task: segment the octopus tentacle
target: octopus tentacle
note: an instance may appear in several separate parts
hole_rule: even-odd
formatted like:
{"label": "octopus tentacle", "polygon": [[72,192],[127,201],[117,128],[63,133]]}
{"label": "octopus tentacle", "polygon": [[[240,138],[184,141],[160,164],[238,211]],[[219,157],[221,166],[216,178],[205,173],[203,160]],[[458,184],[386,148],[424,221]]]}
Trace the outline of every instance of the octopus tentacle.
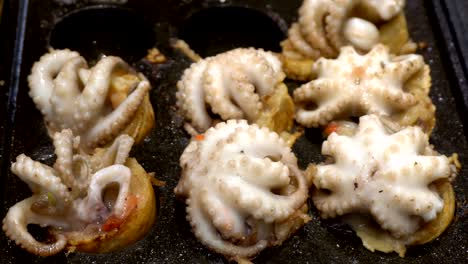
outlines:
{"label": "octopus tentacle", "polygon": [[[278,195],[272,195],[267,193],[259,192],[259,189],[253,186],[243,184],[243,183],[233,179],[229,179],[224,184],[220,186],[220,190],[232,190],[225,195],[231,200],[237,200],[237,206],[253,215],[254,218],[263,219],[266,223],[270,223],[274,221],[281,221],[287,219],[303,202],[303,197],[304,195],[302,190],[298,190],[292,195],[285,197]],[[258,193],[255,197],[250,196],[251,193]]]}
{"label": "octopus tentacle", "polygon": [[224,255],[249,257],[255,255],[266,247],[268,243],[264,240],[259,241],[253,245],[247,247],[243,246],[238,246],[234,244],[227,242],[217,235],[217,232],[206,215],[202,210],[198,210],[201,206],[196,198],[187,199],[187,214],[194,231],[195,236],[206,246]]}
{"label": "octopus tentacle", "polygon": [[[245,220],[237,213],[235,209],[230,206],[224,199],[211,193],[207,190],[205,190],[199,195],[201,204],[205,213],[209,215],[212,220],[213,218],[213,224],[217,231],[220,232],[225,239],[241,239],[245,238],[246,231],[246,227]],[[218,212],[223,212],[221,214]]]}
{"label": "octopus tentacle", "polygon": [[53,79],[60,71],[63,66],[70,60],[79,56],[78,52],[73,52],[69,50],[56,50],[52,52],[44,55],[33,65],[32,74],[28,77],[28,81],[30,88],[29,94],[42,113],[46,118],[46,120],[54,120],[52,108],[50,102],[53,92]]}
{"label": "octopus tentacle", "polygon": [[260,158],[250,158],[244,155],[245,156],[240,156],[228,162],[228,166],[232,165],[231,161],[234,161],[235,169],[240,171],[239,172],[243,175],[243,179],[249,182],[262,188],[274,189],[288,184],[290,180],[289,177],[289,169],[280,162],[274,162],[267,158],[262,159]]}
{"label": "octopus tentacle", "polygon": [[[394,188],[389,190],[389,196],[397,197],[401,200],[400,209],[404,210],[410,214],[414,212],[418,212],[422,217],[425,221],[429,221],[435,218],[438,211],[442,210],[443,204],[443,200],[436,194],[422,190],[409,190],[405,188]],[[417,197],[421,197],[420,201],[415,202]]]}
{"label": "octopus tentacle", "polygon": [[289,42],[294,49],[298,50],[300,54],[304,54],[305,57],[316,58],[320,57],[320,52],[317,50],[311,47],[307,41],[303,39],[302,35],[301,34],[300,27],[298,23],[293,23],[290,28],[288,32],[288,38],[290,39]]}
{"label": "octopus tentacle", "polygon": [[54,134],[53,141],[55,149],[55,153],[57,157],[54,167],[61,179],[64,184],[71,187],[73,189],[75,189],[75,180],[73,174],[72,168],[73,160],[73,134],[71,130],[67,129],[59,133],[58,132]]}
{"label": "octopus tentacle", "polygon": [[92,150],[97,144],[104,145],[109,142],[117,135],[125,132],[136,138],[141,138],[151,125],[139,121],[153,114],[149,100],[142,100],[148,95],[150,88],[149,82],[143,75],[136,72],[120,58],[111,56],[104,57],[93,67],[89,69],[87,63],[78,53],[67,50],[52,50],[33,65],[32,74],[28,77],[30,86],[30,95],[45,117],[47,127],[50,135],[67,128],[72,130],[74,134],[81,136],[81,143],[86,151]]}
{"label": "octopus tentacle", "polygon": [[[195,234],[203,244],[228,257],[251,257],[270,244],[279,244],[288,236],[274,234],[276,225],[283,225],[286,233],[295,231],[287,222],[305,203],[308,189],[305,177],[297,166],[297,160],[286,143],[277,134],[256,125],[250,125],[244,120],[238,121],[230,120],[226,123],[220,123],[206,131],[202,141],[193,140],[181,156],[182,176],[175,190],[176,194],[187,199],[187,213]],[[283,193],[284,188],[291,190]]]}
{"label": "octopus tentacle", "polygon": [[91,75],[91,70],[86,68],[79,68],[78,71],[78,75],[82,83],[88,83],[90,75]]}
{"label": "octopus tentacle", "polygon": [[132,147],[134,143],[134,139],[127,135],[121,135],[116,138],[111,146],[105,150],[105,154],[98,160],[100,164],[96,164],[92,167],[101,168],[109,166],[113,164],[124,164],[128,158]]}
{"label": "octopus tentacle", "polygon": [[388,65],[389,71],[393,73],[394,76],[401,78],[402,82],[406,82],[410,78],[416,74],[417,72],[421,71],[425,64],[423,59],[421,56],[414,54],[409,54],[407,55],[398,56],[390,61],[394,62]]}
{"label": "octopus tentacle", "polygon": [[[441,156],[419,156],[417,157],[407,158],[399,164],[394,167],[390,173],[387,177],[398,177],[410,178],[406,181],[418,183],[422,181],[428,184],[437,180],[445,177],[450,172],[450,168],[443,165],[448,163],[447,157]],[[397,173],[401,171],[401,174]]]}
{"label": "octopus tentacle", "polygon": [[359,203],[359,199],[348,200],[350,201],[344,201],[340,195],[328,194],[324,193],[321,191],[317,191],[313,197],[313,201],[315,206],[320,212],[320,216],[323,218],[332,218],[350,213],[356,208]]}
{"label": "octopus tentacle", "polygon": [[184,71],[183,78],[177,82],[178,91],[176,94],[178,107],[195,128],[200,131],[206,131],[210,126],[212,121],[205,107],[205,93],[204,89],[201,89],[203,81],[203,77],[209,59],[205,59],[193,64],[189,68]]}
{"label": "octopus tentacle", "polygon": [[72,167],[74,176],[74,189],[72,189],[73,193],[74,193],[75,197],[80,194],[85,193],[90,181],[90,176],[92,175],[93,169],[92,164],[88,156],[79,154],[75,154],[73,157],[73,163]]}
{"label": "octopus tentacle", "polygon": [[87,68],[87,62],[81,57],[74,57],[66,62],[60,70],[57,76],[53,81],[53,87],[55,87],[52,92],[50,102],[56,120],[52,123],[59,126],[58,130],[68,128],[75,129],[73,130],[83,129],[83,127],[78,126],[79,123],[74,119],[73,112],[75,109],[72,107],[81,93],[82,84],[78,74],[79,70]]}
{"label": "octopus tentacle", "polygon": [[383,229],[394,230],[392,234],[397,237],[401,237],[415,232],[420,227],[417,222],[411,219],[414,212],[424,220],[422,221],[428,222],[436,218],[438,212],[442,210],[444,203],[442,199],[437,194],[425,191],[426,190],[416,190],[405,188],[393,188],[391,189],[385,189],[383,197],[384,196],[387,201],[394,202],[398,202],[398,205],[396,209],[403,213],[400,215],[396,215],[390,211],[383,210],[380,208],[372,208],[372,214],[374,214],[377,222],[381,223]]}
{"label": "octopus tentacle", "polygon": [[[240,207],[254,215],[255,218],[264,219],[267,223],[275,220],[280,221],[286,218],[303,203],[303,197],[306,196],[306,183],[304,178],[300,171],[294,168],[294,166],[289,167],[290,161],[286,160],[288,155],[284,150],[278,153],[269,143],[274,140],[281,141],[276,133],[271,133],[266,130],[260,130],[254,124],[245,131],[240,131],[230,136],[226,137],[224,141],[230,151],[220,156],[227,160],[224,166],[226,171],[233,169],[236,171],[244,171],[247,177],[241,181],[237,178],[231,178],[227,181],[220,188],[233,191],[226,194],[231,195],[231,199],[237,199]],[[262,192],[258,191],[258,186],[252,185],[245,185],[243,181],[251,179],[250,175],[255,174],[258,178],[263,175],[267,175],[267,172],[271,172],[267,178],[276,178],[272,183],[278,185],[283,182],[283,186],[289,184],[289,175],[291,174],[297,177],[298,186],[296,192],[290,194],[286,197],[274,194]],[[238,163],[234,162],[236,166],[232,168],[231,160],[228,158],[232,152],[236,153],[239,149],[248,155],[255,157],[262,157],[262,162],[254,158],[250,161],[245,162],[246,156],[241,154]],[[263,159],[265,157],[270,157],[280,160],[276,164],[280,166],[279,170],[267,170],[272,164],[270,158]],[[252,138],[256,145],[251,145],[247,138]],[[229,145],[230,141],[237,142],[235,147]],[[262,164],[265,171],[256,173],[261,167]],[[258,192],[258,195],[256,198],[250,194]],[[253,161],[257,161],[255,166],[251,166]],[[282,143],[283,148],[287,148],[283,141]],[[277,208],[288,208],[284,211]],[[284,163],[284,165],[279,164],[279,162]],[[252,169],[247,172],[247,168]]]}
{"label": "octopus tentacle", "polygon": [[215,60],[211,60],[208,64],[204,74],[205,90],[205,98],[206,102],[212,106],[212,111],[215,113],[220,115],[222,119],[241,119],[243,116],[243,112],[233,103],[231,101],[229,89],[230,87],[225,85],[225,80],[230,77],[225,77],[223,73],[224,69],[224,65],[219,63]]}
{"label": "octopus tentacle", "polygon": [[321,58],[314,65],[314,70],[318,75],[317,79],[303,85],[294,91],[294,99],[297,105],[296,119],[301,124],[308,127],[314,127],[326,124],[334,119],[373,113],[386,116],[390,116],[401,111],[407,111],[417,104],[415,95],[405,90],[407,81],[424,69],[425,65],[421,56],[413,54],[408,56],[391,57],[388,48],[379,44],[374,47],[367,55],[361,55],[352,47],[342,47],[339,57],[334,60]]}
{"label": "octopus tentacle", "polygon": [[21,180],[27,183],[31,190],[35,193],[52,193],[58,202],[57,207],[61,208],[65,207],[65,204],[70,202],[71,198],[67,186],[62,183],[60,178],[54,174],[53,169],[47,166],[35,161],[23,154],[22,154],[17,157],[16,162],[12,164],[11,171],[20,177]]}
{"label": "octopus tentacle", "polygon": [[231,76],[232,79],[238,77],[231,86],[231,90],[230,95],[238,106],[242,111],[245,116],[250,122],[254,122],[258,118],[260,111],[258,110],[262,109],[262,104],[259,96],[255,92],[255,87],[253,84],[249,83],[246,77],[240,74],[240,76]]}
{"label": "octopus tentacle", "polygon": [[252,82],[255,86],[256,90],[260,97],[266,96],[272,93],[276,86],[284,80],[285,75],[282,71],[282,64],[277,58],[270,53],[262,50],[257,50],[250,48],[247,53],[238,49],[232,51],[232,56],[239,56],[239,61],[249,61],[252,63],[246,63],[238,65]]}
{"label": "octopus tentacle", "polygon": [[[321,175],[321,177],[313,179],[314,183],[314,187],[315,186],[319,189],[324,189],[335,192],[340,190],[340,185],[339,183],[341,180],[350,182],[350,179],[339,179],[339,169],[335,168],[336,167],[324,165],[319,167],[318,170],[317,174]],[[327,139],[330,140],[330,138]],[[325,154],[328,155],[330,154]]]}
{"label": "octopus tentacle", "polygon": [[314,100],[315,98],[317,104],[319,104],[322,98],[326,100],[330,97],[331,92],[338,92],[340,86],[344,84],[339,84],[337,80],[323,79],[318,79],[317,81],[311,82],[304,84],[298,89],[294,90],[294,101],[299,102],[310,100]]}
{"label": "octopus tentacle", "polygon": [[337,4],[333,5],[329,5],[328,10],[328,16],[324,17],[325,23],[324,27],[328,41],[328,45],[332,46],[335,53],[343,46],[345,46],[349,40],[347,41],[341,33],[343,26],[346,22],[347,16],[351,8],[355,5],[356,1],[354,0],[339,0]]}
{"label": "octopus tentacle", "polygon": [[87,147],[91,149],[98,145],[99,145],[118,135],[132,119],[150,88],[149,82],[145,81],[139,83],[137,88],[130,94],[124,102],[119,105],[117,109],[116,109],[104,118],[88,131],[83,136],[84,141],[87,142]]}
{"label": "octopus tentacle", "polygon": [[53,141],[57,158],[53,166],[58,175],[61,179],[63,183],[71,189],[72,196],[76,197],[79,194],[84,192],[89,183],[89,176],[91,173],[91,165],[89,159],[85,156],[78,154],[75,155],[74,150],[79,143],[79,138],[75,138],[72,131],[69,129],[65,129],[54,134]]}
{"label": "octopus tentacle", "polygon": [[107,218],[110,214],[103,200],[103,190],[111,183],[119,183],[119,191],[112,210],[114,214],[120,217],[123,215],[125,207],[125,201],[128,195],[131,173],[130,169],[122,165],[116,164],[97,171],[91,178],[86,198],[82,202],[77,205],[78,207],[77,211],[79,214],[80,219],[91,221]]}
{"label": "octopus tentacle", "polygon": [[[337,100],[331,103],[323,104],[318,108],[314,110],[309,110],[300,108],[297,110],[296,117],[297,122],[301,124],[310,124],[313,126],[325,125],[332,120],[341,113],[343,109],[347,109],[346,106],[350,104],[351,98]],[[350,111],[350,113],[354,113],[354,111]]]}
{"label": "octopus tentacle", "polygon": [[23,248],[32,253],[42,256],[48,256],[56,254],[65,248],[67,241],[64,235],[58,235],[55,237],[56,241],[51,244],[45,244],[37,241],[29,232],[27,228],[27,224],[39,224],[42,226],[52,225],[65,227],[63,223],[56,220],[56,217],[48,217],[34,213],[30,208],[34,202],[34,198],[31,197],[16,204],[9,209],[3,221],[3,229],[8,237],[10,238]]}
{"label": "octopus tentacle", "polygon": [[[298,51],[298,49],[293,46],[296,45],[300,45],[304,44],[305,40],[299,43],[295,43],[294,45],[290,39],[285,39],[287,40],[283,40],[280,44],[282,48],[282,56],[280,56],[280,57],[284,63],[284,66],[287,67],[288,60],[296,61],[305,60],[306,60],[303,54]],[[292,33],[287,33],[290,34]]]}
{"label": "octopus tentacle", "polygon": [[422,131],[418,130],[401,130],[401,127],[399,132],[392,135],[391,134],[391,138],[393,138],[403,144],[407,144],[411,143],[412,146],[420,152],[424,152],[426,147],[427,147],[427,143],[429,139],[428,135]]}
{"label": "octopus tentacle", "polygon": [[253,121],[257,119],[263,106],[263,99],[271,95],[284,79],[285,75],[282,71],[282,65],[279,59],[271,53],[251,48],[239,48],[196,62],[188,69],[184,73],[177,85],[178,90],[176,94],[178,107],[195,130],[199,133],[206,131],[213,122],[209,114],[208,108],[224,120],[231,119],[246,119]]}
{"label": "octopus tentacle", "polygon": [[[342,155],[343,151],[345,150],[345,146],[349,144],[352,144],[352,140],[348,139],[350,138],[341,137],[337,134],[332,133],[322,145],[322,153],[323,155],[332,156],[339,156],[339,158],[342,158],[348,160],[348,158],[353,158],[346,155]],[[326,166],[327,169],[330,169],[330,166]]]}
{"label": "octopus tentacle", "polygon": [[[383,88],[380,86],[381,87],[376,87],[370,88],[375,91],[375,95],[373,96],[379,96],[381,97],[386,96],[387,100],[388,100],[387,104],[392,106],[398,109],[406,109],[416,104],[417,103],[416,99],[413,94],[408,93],[397,90],[387,89]],[[372,105],[372,102],[369,103]]]}
{"label": "octopus tentacle", "polygon": [[[32,191],[33,195],[11,207],[3,221],[3,228],[9,238],[30,252],[38,255],[45,256],[56,254],[67,246],[75,246],[79,243],[94,246],[93,242],[96,238],[101,244],[101,239],[107,239],[115,233],[109,234],[105,224],[114,217],[123,220],[133,211],[136,197],[136,205],[145,208],[148,204],[145,197],[141,197],[139,192],[129,196],[131,178],[145,172],[141,168],[131,172],[132,164],[127,167],[121,164],[126,162],[133,142],[132,138],[126,135],[119,136],[109,150],[97,148],[92,156],[81,151],[78,147],[80,137],[74,137],[70,129],[65,129],[60,133],[56,133],[53,138],[56,149],[57,159],[53,168],[34,161],[23,154],[18,156],[16,162],[12,164],[11,169],[20,179],[26,182]],[[28,231],[28,224],[36,224],[49,230],[55,241],[49,244],[36,240]],[[140,211],[135,211],[134,216],[139,217]],[[146,178],[135,182],[150,181]],[[127,164],[137,163],[131,160]],[[130,243],[125,240],[118,243]],[[105,161],[97,162],[102,157]],[[96,230],[97,226],[103,229]],[[143,173],[142,177],[148,176]]]}
{"label": "octopus tentacle", "polygon": [[298,22],[301,28],[301,31],[304,37],[311,47],[320,50],[320,52],[326,56],[333,56],[336,52],[333,48],[329,46],[326,37],[325,28],[323,24],[324,21],[329,12],[326,5],[320,1],[316,0],[305,0],[299,10],[299,18]]}
{"label": "octopus tentacle", "polygon": [[[302,5],[299,9],[299,18],[297,23],[293,23],[290,28],[287,40],[283,42],[283,54],[286,58],[295,59],[317,59],[320,57],[332,58],[337,56],[340,48],[347,45],[351,45],[363,51],[367,51],[380,42],[380,32],[378,26],[384,22],[388,22],[403,12],[405,0],[390,0],[386,1],[362,0],[304,0]],[[359,17],[353,17],[355,9],[366,10],[365,14],[357,14]],[[298,58],[297,53],[303,55]]]}
{"label": "octopus tentacle", "polygon": [[[372,208],[371,211],[372,214],[375,215],[375,219],[381,226],[385,230],[396,230],[391,233],[395,237],[402,237],[406,234],[410,234],[415,232],[418,228],[418,223],[411,221],[411,217],[407,215],[403,214],[396,215],[389,211],[379,208]],[[391,218],[391,222],[387,220]]]}
{"label": "octopus tentacle", "polygon": [[[417,127],[407,127],[397,132],[387,130],[377,115],[368,115],[360,118],[359,126],[355,134],[350,136],[332,133],[322,147],[334,158],[334,163],[325,165],[318,165],[313,180],[319,190],[313,196],[314,203],[324,217],[332,217],[354,212],[368,212],[375,218],[382,228],[390,232],[393,236],[398,237],[411,235],[419,228],[421,223],[433,220],[443,208],[442,198],[429,186],[434,181],[451,177],[450,160],[446,157],[438,154],[429,147],[428,137]],[[328,193],[320,189],[328,189]]]}
{"label": "octopus tentacle", "polygon": [[328,192],[324,192],[324,190],[329,190],[325,188],[321,189],[317,188],[313,195],[313,200],[314,206],[319,210],[321,218],[331,218],[336,217],[338,212],[345,214],[351,211],[352,207],[344,203],[339,195],[329,194]]}
{"label": "octopus tentacle", "polygon": [[122,69],[127,71],[129,70],[128,65],[119,58],[117,57],[109,56],[100,60],[95,66],[93,71],[91,71],[88,82],[77,102],[78,111],[75,117],[77,122],[81,123],[85,123],[91,120],[98,118],[101,113],[103,104],[104,105],[110,86],[111,75],[117,70]]}

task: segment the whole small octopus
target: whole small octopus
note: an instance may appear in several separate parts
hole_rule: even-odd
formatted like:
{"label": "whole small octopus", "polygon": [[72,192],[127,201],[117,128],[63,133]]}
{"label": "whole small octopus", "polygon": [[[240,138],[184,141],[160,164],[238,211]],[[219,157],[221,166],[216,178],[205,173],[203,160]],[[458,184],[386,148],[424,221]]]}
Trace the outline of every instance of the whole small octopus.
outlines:
{"label": "whole small octopus", "polygon": [[[103,149],[97,149],[94,155],[89,155],[80,151],[80,137],[74,137],[71,130],[66,129],[54,134],[53,139],[57,158],[55,164],[51,167],[35,161],[23,154],[19,155],[16,160],[11,166],[11,171],[27,184],[32,192],[32,196],[17,203],[9,209],[3,221],[3,229],[8,237],[26,250],[36,255],[47,256],[56,254],[68,247],[72,251],[76,248],[83,251],[96,252],[107,252],[125,246],[139,238],[148,230],[154,220],[154,194],[149,180],[141,167],[142,174],[135,174],[136,161],[127,159],[134,141],[129,135],[121,135],[114,140],[110,147]],[[38,241],[28,230],[29,224],[35,224],[48,229],[49,233],[54,239],[50,241]],[[124,223],[136,220],[133,224],[138,225],[138,231],[131,230],[132,234],[128,234],[128,230],[120,230]],[[139,184],[140,191],[134,192],[132,185],[136,180]],[[149,187],[150,191],[146,197],[140,196]],[[144,214],[148,217],[146,219],[138,218]],[[142,214],[142,210],[149,210]]]}
{"label": "whole small octopus", "polygon": [[207,247],[231,259],[238,260],[251,258],[268,246],[280,244],[310,219],[307,213],[308,181],[297,166],[297,159],[288,146],[277,134],[265,128],[260,128],[256,125],[250,125],[244,120],[229,120],[207,130],[205,134],[192,140],[180,158],[180,164],[182,168],[182,176],[175,190],[176,195],[185,198],[187,203],[187,219],[192,226],[195,236]]}
{"label": "whole small octopus", "polygon": [[[379,43],[379,30],[374,21],[388,21],[402,12],[405,4],[405,0],[388,0],[384,1],[372,0],[341,0],[337,1],[327,0],[304,0],[299,12],[299,20],[290,27],[289,34],[288,45],[291,45],[298,54],[297,56],[302,56],[313,59],[317,59],[320,57],[336,57],[341,47],[351,45],[362,51],[368,51]],[[369,20],[357,17],[352,17],[354,9],[365,9],[368,13]]]}
{"label": "whole small octopus", "polygon": [[188,131],[192,134],[202,133],[215,124],[217,117],[221,120],[236,119],[245,119],[253,123],[261,118],[262,113],[266,111],[268,98],[274,97],[275,93],[279,94],[281,104],[287,106],[282,108],[281,112],[290,119],[279,117],[285,122],[276,121],[276,123],[288,123],[282,127],[288,127],[292,122],[294,113],[292,100],[287,93],[287,87],[282,83],[285,77],[280,60],[272,53],[260,49],[246,48],[239,48],[200,60],[187,69],[178,83],[177,104],[182,113],[189,122]]}
{"label": "whole small octopus", "polygon": [[52,50],[41,57],[39,61],[35,63],[28,78],[30,89],[29,94],[44,117],[50,135],[65,129],[71,129],[75,135],[80,135],[82,147],[91,150],[98,146],[102,146],[110,142],[117,136],[121,134],[129,134],[139,142],[152,127],[154,122],[154,114],[148,96],[151,86],[148,80],[141,74],[136,72],[119,57],[107,56],[100,59],[93,68],[89,68],[84,58],[76,52],[67,50]]}
{"label": "whole small octopus", "polygon": [[[313,166],[313,183],[317,189],[312,196],[313,202],[323,217],[327,218],[351,214],[370,214],[383,230],[388,231],[392,237],[400,239],[404,246],[412,243],[411,237],[426,223],[435,220],[444,207],[444,200],[432,185],[436,182],[453,180],[456,175],[456,171],[450,159],[443,155],[438,154],[428,142],[428,136],[418,127],[407,127],[397,131],[393,131],[376,115],[369,115],[359,118],[359,125],[355,127],[353,132],[346,135],[332,133],[322,145],[322,154],[330,157],[329,162]],[[437,235],[441,233],[451,221],[449,220]],[[399,249],[400,253],[404,255],[404,250]],[[449,219],[453,217],[452,209]]]}
{"label": "whole small octopus", "polygon": [[[301,65],[301,59],[307,68],[310,64],[309,60],[315,60],[321,57],[332,58],[337,56],[341,47],[350,45],[363,52],[367,52],[380,42],[390,46],[393,53],[413,53],[417,47],[409,39],[403,12],[406,0],[387,0],[383,1],[373,0],[305,0],[299,10],[299,17],[298,22],[292,24],[289,30],[287,39],[281,43],[286,66],[291,65]],[[287,76],[298,79],[309,78],[302,76],[291,76]],[[394,21],[392,25],[389,21]]]}
{"label": "whole small octopus", "polygon": [[404,125],[420,125],[425,128],[426,133],[430,131],[434,125],[434,113],[435,109],[428,95],[430,84],[429,68],[424,62],[423,57],[415,54],[392,56],[386,46],[378,44],[369,53],[361,55],[351,46],[343,47],[337,59],[328,59],[322,58],[314,63],[313,70],[317,75],[316,79],[305,84],[296,89],[293,96],[296,106],[296,119],[298,123],[307,127],[313,127],[324,126],[334,120],[360,116],[367,114],[375,114],[387,116]]}

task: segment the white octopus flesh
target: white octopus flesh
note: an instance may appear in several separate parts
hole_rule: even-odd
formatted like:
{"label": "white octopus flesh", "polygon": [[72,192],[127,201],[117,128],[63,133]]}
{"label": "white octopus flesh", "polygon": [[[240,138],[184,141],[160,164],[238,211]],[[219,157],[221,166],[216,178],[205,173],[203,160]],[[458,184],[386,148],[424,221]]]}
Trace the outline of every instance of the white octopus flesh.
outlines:
{"label": "white octopus flesh", "polygon": [[351,45],[362,51],[368,51],[374,47],[379,41],[379,30],[374,21],[370,21],[359,17],[353,17],[353,10],[361,6],[365,6],[367,11],[372,12],[368,17],[376,17],[372,20],[388,21],[403,11],[405,4],[405,0],[387,0],[383,1],[375,0],[305,0],[299,10],[299,18],[297,23],[292,24],[289,30],[287,44],[292,47],[292,50],[286,52],[285,55],[292,58],[299,59],[303,58],[314,59],[321,57],[326,57],[330,58],[336,56],[341,47]]}
{"label": "white octopus flesh", "polygon": [[[220,123],[206,131],[203,138],[193,139],[180,158],[182,176],[175,190],[176,195],[186,198],[187,206],[187,217],[197,238],[207,247],[230,258],[248,258],[254,256],[269,245],[278,245],[290,235],[291,230],[284,228],[298,209],[305,204],[308,194],[308,185],[302,172],[298,169],[296,157],[284,141],[275,133],[255,125],[250,125],[244,120],[230,120],[225,123]],[[284,191],[292,186],[293,181],[297,185],[293,191]]]}
{"label": "white octopus flesh", "polygon": [[94,67],[89,68],[84,58],[76,52],[68,50],[52,50],[43,56],[34,64],[31,74],[28,78],[30,89],[29,93],[37,107],[43,113],[50,134],[66,129],[71,129],[75,135],[79,135],[84,148],[92,149],[111,141],[122,132],[131,121],[143,100],[148,93],[151,87],[147,79],[141,74],[136,73],[132,68],[119,57],[107,56],[99,60]]}
{"label": "white octopus flesh", "polygon": [[423,222],[428,222],[434,219],[444,206],[444,201],[430,185],[436,180],[454,177],[450,162],[446,156],[437,154],[432,148],[428,141],[428,136],[418,127],[408,127],[396,132],[391,132],[376,115],[368,115],[360,118],[360,122],[353,135],[340,135],[333,132],[322,145],[322,154],[332,157],[333,162],[329,164],[316,165],[316,172],[312,180],[318,191],[313,196],[313,202],[324,217],[333,217],[353,213],[369,213],[380,224],[381,228],[388,231],[395,237],[406,237],[416,232]]}
{"label": "white octopus flesh", "polygon": [[190,121],[191,125],[198,133],[202,133],[214,124],[209,112],[219,115],[222,120],[235,119],[246,119],[252,122],[258,117],[262,108],[262,99],[271,94],[274,90],[285,78],[280,60],[270,52],[251,48],[239,48],[200,60],[187,69],[178,83],[177,104],[186,119]]}
{"label": "white octopus flesh", "polygon": [[314,63],[313,70],[317,74],[318,78],[304,85],[294,91],[294,100],[297,106],[296,120],[301,124],[308,127],[315,127],[326,124],[333,120],[367,114],[376,114],[390,116],[395,113],[409,108],[418,103],[413,94],[405,91],[405,82],[422,70],[426,66],[421,55],[412,54],[393,57],[384,45],[378,44],[367,54],[361,55],[350,46],[342,48],[339,57],[335,59],[328,59],[322,58]]}
{"label": "white octopus flesh", "polygon": [[[10,208],[3,221],[3,229],[9,238],[31,253],[43,256],[53,255],[64,249],[67,244],[67,232],[83,230],[90,225],[102,223],[110,216],[123,217],[125,212],[125,206],[132,174],[129,168],[124,165],[133,144],[133,139],[126,135],[120,135],[99,159],[80,152],[77,148],[79,144],[79,137],[74,137],[71,130],[67,129],[56,133],[53,138],[57,159],[53,168],[35,161],[23,154],[19,155],[11,167],[12,172],[27,184],[33,193],[31,197],[19,202]],[[38,241],[29,232],[27,227],[30,223],[54,229],[55,242],[49,244]],[[114,201],[106,201],[103,197],[104,190],[111,184],[119,184],[118,193]]]}

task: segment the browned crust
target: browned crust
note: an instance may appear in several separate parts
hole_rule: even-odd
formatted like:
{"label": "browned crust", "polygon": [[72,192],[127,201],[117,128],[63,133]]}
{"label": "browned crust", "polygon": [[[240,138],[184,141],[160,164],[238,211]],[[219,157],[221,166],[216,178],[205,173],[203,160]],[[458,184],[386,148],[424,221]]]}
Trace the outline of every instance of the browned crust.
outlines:
{"label": "browned crust", "polygon": [[392,114],[391,119],[402,126],[418,126],[422,128],[424,132],[430,135],[435,125],[436,120],[435,117],[435,108],[429,95],[431,84],[431,79],[429,66],[425,65],[423,69],[406,82],[404,86],[404,90],[414,95],[417,103],[413,106],[404,111]]}
{"label": "browned crust", "polygon": [[258,119],[254,122],[261,127],[266,127],[277,133],[287,142],[289,146],[292,146],[297,138],[302,134],[297,132],[292,134],[289,133],[293,127],[294,123],[295,109],[294,103],[285,84],[282,83],[276,87],[273,94],[262,98],[263,108]]}
{"label": "browned crust", "polygon": [[[454,191],[451,182],[447,179],[442,179],[432,183],[438,193],[442,198],[444,202],[444,206],[435,219],[425,224],[417,231],[407,239],[401,240],[392,237],[386,232],[379,229],[370,228],[366,228],[359,230],[360,234],[359,237],[363,240],[363,244],[372,251],[377,250],[388,253],[395,250],[402,258],[405,255],[407,246],[419,245],[428,243],[434,240],[442,234],[446,230],[453,220],[454,216],[456,203]],[[316,166],[312,164],[306,169],[305,174],[308,178],[312,179],[316,173]]]}
{"label": "browned crust", "polygon": [[445,180],[440,180],[433,183],[438,193],[440,194],[444,201],[444,206],[442,210],[438,213],[437,218],[421,227],[416,233],[411,236],[410,241],[410,245],[419,245],[428,243],[432,241],[441,235],[445,231],[452,221],[454,217],[455,209],[455,196],[454,191],[452,185],[448,180],[444,179]]}
{"label": "browned crust", "polygon": [[135,139],[135,144],[141,143],[144,138],[148,135],[153,128],[155,123],[155,118],[153,109],[150,101],[149,94],[146,94],[141,104],[136,113],[134,118],[131,123],[127,125],[127,127],[120,134],[127,134]]}
{"label": "browned crust", "polygon": [[411,41],[409,34],[405,15],[402,13],[379,27],[380,37],[380,42],[384,44],[389,47],[391,53],[399,55],[413,53],[417,50],[417,45]]}
{"label": "browned crust", "polygon": [[294,123],[295,108],[294,103],[291,97],[288,92],[287,88],[284,84],[280,84],[277,88],[276,86],[274,93],[268,96],[262,97],[263,108],[257,120],[254,121],[259,125],[267,127],[271,130],[280,133],[285,131],[289,131],[292,127]]}
{"label": "browned crust", "polygon": [[312,69],[312,67],[315,61],[311,59],[293,59],[281,54],[279,57],[282,63],[283,70],[288,78],[299,81],[309,81],[315,78],[315,74]]}

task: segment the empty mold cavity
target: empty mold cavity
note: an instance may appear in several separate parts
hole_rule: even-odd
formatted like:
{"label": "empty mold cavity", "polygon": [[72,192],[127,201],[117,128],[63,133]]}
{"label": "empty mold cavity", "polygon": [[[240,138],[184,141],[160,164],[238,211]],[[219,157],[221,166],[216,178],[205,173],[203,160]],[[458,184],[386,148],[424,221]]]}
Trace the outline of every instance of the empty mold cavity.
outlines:
{"label": "empty mold cavity", "polygon": [[281,51],[279,44],[285,36],[279,26],[271,17],[264,13],[253,9],[241,7],[210,7],[212,8],[203,9],[195,13],[188,18],[183,25],[180,31],[179,37],[188,43],[193,50],[203,57],[211,56],[225,51],[240,47],[250,47],[261,48],[272,51]]}
{"label": "empty mold cavity", "polygon": [[56,49],[63,49],[67,48],[78,52],[92,63],[97,61],[102,55],[110,55],[119,56],[129,62],[133,62],[137,61],[146,55],[148,49],[154,46],[155,40],[155,35],[151,25],[140,16],[134,12],[124,9],[113,7],[93,7],[75,11],[67,15],[56,24],[50,36],[50,45]]}

